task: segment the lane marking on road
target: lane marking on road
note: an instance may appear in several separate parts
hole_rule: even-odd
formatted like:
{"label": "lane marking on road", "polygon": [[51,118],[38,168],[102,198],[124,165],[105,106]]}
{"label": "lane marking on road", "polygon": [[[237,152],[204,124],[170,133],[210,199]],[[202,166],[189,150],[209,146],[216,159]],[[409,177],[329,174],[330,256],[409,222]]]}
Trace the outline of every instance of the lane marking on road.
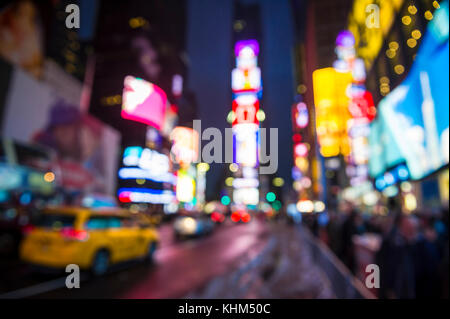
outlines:
{"label": "lane marking on road", "polygon": [[[18,289],[10,292],[5,293],[0,295],[0,299],[20,299],[27,298],[35,296],[62,288],[66,288],[66,277],[61,277],[63,278],[59,278],[27,287]],[[80,278],[80,282],[86,282],[87,278],[86,274],[81,274]]]}
{"label": "lane marking on road", "polygon": [[20,289],[0,295],[0,299],[18,299],[27,298],[36,295],[44,293],[61,288],[66,287],[66,282],[65,284],[66,278],[60,278],[46,282],[41,283],[36,285]]}

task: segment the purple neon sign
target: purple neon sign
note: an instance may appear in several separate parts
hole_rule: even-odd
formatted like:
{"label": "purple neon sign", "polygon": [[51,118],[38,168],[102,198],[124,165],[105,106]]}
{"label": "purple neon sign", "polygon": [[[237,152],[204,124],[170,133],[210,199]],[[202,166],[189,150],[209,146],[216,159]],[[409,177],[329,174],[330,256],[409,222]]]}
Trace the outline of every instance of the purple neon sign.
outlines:
{"label": "purple neon sign", "polygon": [[255,56],[258,56],[259,54],[259,45],[257,41],[255,40],[241,40],[243,41],[238,41],[235,46],[235,53],[236,57],[239,57],[242,50],[245,48],[249,47],[253,52]]}

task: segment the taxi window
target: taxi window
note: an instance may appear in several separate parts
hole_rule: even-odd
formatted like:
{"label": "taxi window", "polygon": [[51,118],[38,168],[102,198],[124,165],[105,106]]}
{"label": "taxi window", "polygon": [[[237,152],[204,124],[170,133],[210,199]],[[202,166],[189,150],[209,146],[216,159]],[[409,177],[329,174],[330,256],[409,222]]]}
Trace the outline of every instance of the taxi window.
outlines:
{"label": "taxi window", "polygon": [[108,217],[96,216],[95,217],[91,217],[86,224],[86,228],[91,229],[107,229],[109,226],[109,219]]}
{"label": "taxi window", "polygon": [[123,224],[121,218],[117,217],[109,216],[93,216],[87,221],[86,226],[87,227],[85,228],[94,230],[95,229],[99,229],[118,228],[123,227]]}
{"label": "taxi window", "polygon": [[48,228],[57,228],[72,227],[74,224],[75,220],[75,216],[68,215],[50,214],[42,214],[37,220],[35,224],[39,227]]}
{"label": "taxi window", "polygon": [[118,228],[122,227],[122,222],[120,218],[114,217],[110,217],[112,218],[109,218],[108,224],[109,228]]}

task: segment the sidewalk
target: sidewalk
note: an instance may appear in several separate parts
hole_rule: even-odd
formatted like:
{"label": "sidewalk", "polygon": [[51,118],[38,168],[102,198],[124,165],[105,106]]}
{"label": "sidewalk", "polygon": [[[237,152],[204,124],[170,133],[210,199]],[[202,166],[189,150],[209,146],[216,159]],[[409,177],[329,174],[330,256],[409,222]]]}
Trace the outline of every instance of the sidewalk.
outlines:
{"label": "sidewalk", "polygon": [[264,251],[255,258],[247,262],[235,271],[212,280],[205,287],[186,296],[188,298],[211,298],[215,299],[224,298],[264,298],[273,299],[284,298],[313,299],[336,298],[328,278],[314,262],[309,248],[302,238],[298,227],[281,224],[273,224],[271,231],[271,237]]}

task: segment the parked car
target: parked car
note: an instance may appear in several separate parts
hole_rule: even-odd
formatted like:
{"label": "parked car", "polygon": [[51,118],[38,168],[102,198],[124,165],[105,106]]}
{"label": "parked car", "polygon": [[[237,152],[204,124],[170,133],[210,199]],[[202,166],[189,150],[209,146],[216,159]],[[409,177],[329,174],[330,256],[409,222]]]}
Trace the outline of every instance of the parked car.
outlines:
{"label": "parked car", "polygon": [[214,228],[214,222],[207,216],[181,216],[176,219],[174,223],[174,231],[176,239],[184,239],[188,238],[199,237],[211,234]]}
{"label": "parked car", "polygon": [[119,263],[134,259],[152,261],[158,241],[158,233],[149,222],[131,214],[126,210],[115,208],[103,208],[95,209],[76,207],[54,207],[45,209],[34,225],[29,229],[20,249],[20,256],[26,262],[33,265],[59,269],[63,269],[69,264],[76,264],[82,269],[90,270],[95,275],[104,275],[110,266]]}

